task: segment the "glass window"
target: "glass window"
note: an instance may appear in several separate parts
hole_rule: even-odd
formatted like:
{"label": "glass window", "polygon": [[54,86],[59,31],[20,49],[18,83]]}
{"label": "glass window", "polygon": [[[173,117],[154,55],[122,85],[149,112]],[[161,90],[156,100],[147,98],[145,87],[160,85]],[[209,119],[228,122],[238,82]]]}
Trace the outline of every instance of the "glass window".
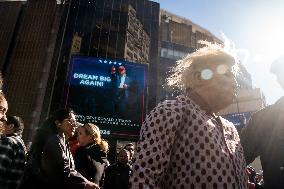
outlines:
{"label": "glass window", "polygon": [[161,57],[167,57],[168,53],[166,48],[161,48]]}
{"label": "glass window", "polygon": [[174,55],[174,51],[170,49],[168,49],[168,54],[169,56],[173,56]]}
{"label": "glass window", "polygon": [[175,57],[179,57],[179,51],[174,51],[174,55]]}

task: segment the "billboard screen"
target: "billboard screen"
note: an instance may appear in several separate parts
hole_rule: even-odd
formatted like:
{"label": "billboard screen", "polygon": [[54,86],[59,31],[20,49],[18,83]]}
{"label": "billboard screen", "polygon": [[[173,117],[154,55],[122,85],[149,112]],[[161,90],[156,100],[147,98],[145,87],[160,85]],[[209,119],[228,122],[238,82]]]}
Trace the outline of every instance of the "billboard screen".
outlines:
{"label": "billboard screen", "polygon": [[106,136],[135,137],[139,135],[140,128],[145,115],[145,101],[147,90],[147,73],[148,65],[133,63],[125,61],[118,61],[107,59],[88,57],[75,56],[71,58],[67,82],[66,102],[65,105],[72,108],[76,112],[78,121],[83,123],[90,122],[99,126],[101,130],[101,134]]}
{"label": "billboard screen", "polygon": [[235,126],[237,128],[245,126],[246,124],[249,120],[251,116],[254,112],[241,112],[243,113],[238,113],[223,115],[221,116],[233,123]]}

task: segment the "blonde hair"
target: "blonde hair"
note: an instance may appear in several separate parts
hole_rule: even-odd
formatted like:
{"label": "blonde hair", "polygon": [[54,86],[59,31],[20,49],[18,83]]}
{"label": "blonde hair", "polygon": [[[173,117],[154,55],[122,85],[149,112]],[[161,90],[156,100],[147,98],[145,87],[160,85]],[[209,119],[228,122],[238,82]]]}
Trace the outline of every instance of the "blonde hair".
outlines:
{"label": "blonde hair", "polygon": [[200,49],[193,53],[189,54],[182,59],[177,61],[176,65],[172,68],[171,72],[172,74],[166,79],[166,83],[168,87],[176,87],[180,89],[186,89],[191,88],[195,81],[194,80],[193,74],[196,70],[196,69],[200,67],[204,64],[209,63],[209,61],[215,60],[219,60],[227,62],[232,62],[235,64],[232,66],[235,76],[238,71],[238,65],[234,54],[228,49],[218,44],[213,44],[209,42],[203,41],[202,43],[207,46]]}
{"label": "blonde hair", "polygon": [[90,123],[87,123],[83,125],[83,128],[85,128],[86,134],[92,136],[94,142],[100,146],[101,150],[105,152],[106,153],[108,152],[109,148],[109,146],[107,142],[103,139],[101,137],[100,131],[98,127],[94,124]]}

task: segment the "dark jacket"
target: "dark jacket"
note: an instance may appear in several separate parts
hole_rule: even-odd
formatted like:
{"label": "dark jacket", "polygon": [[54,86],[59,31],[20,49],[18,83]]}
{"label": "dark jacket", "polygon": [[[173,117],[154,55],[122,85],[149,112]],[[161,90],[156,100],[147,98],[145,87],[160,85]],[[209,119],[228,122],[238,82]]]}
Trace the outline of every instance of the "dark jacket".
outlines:
{"label": "dark jacket", "polygon": [[96,144],[92,144],[85,147],[79,147],[76,152],[74,157],[76,170],[81,173],[84,177],[91,181],[96,183],[102,185],[103,180],[102,179],[103,174],[106,167],[108,165],[107,154],[101,150],[100,146]]}
{"label": "dark jacket", "polygon": [[248,124],[243,130],[241,134],[241,142],[243,146],[245,158],[249,165],[256,157],[260,156],[260,158],[263,170],[264,180],[264,187],[267,189],[284,189],[284,97],[283,97],[273,105],[272,105],[254,114]]}
{"label": "dark jacket", "polygon": [[28,179],[22,188],[57,188],[80,189],[85,189],[86,179],[82,175],[75,170],[74,162],[67,142],[64,137],[58,134],[52,134],[47,137],[41,153],[37,152],[31,151],[29,156],[28,163],[27,173],[24,179]]}
{"label": "dark jacket", "polygon": [[118,162],[114,164],[109,166],[106,170],[105,172],[104,189],[128,189],[129,187],[129,178],[132,172],[129,164],[122,164]]}
{"label": "dark jacket", "polygon": [[16,134],[10,135],[9,137],[5,136],[1,136],[1,133],[0,136],[0,188],[3,189],[16,189],[19,184],[20,184],[22,176],[23,176],[25,167],[25,146],[21,137]]}

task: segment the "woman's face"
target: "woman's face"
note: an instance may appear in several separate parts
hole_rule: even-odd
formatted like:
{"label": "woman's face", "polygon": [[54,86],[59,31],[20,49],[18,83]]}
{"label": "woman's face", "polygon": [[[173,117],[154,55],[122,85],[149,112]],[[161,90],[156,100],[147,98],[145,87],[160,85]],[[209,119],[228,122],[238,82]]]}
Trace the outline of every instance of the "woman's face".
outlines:
{"label": "woman's face", "polygon": [[78,140],[81,146],[85,146],[91,143],[92,141],[92,136],[88,134],[87,135],[86,128],[84,127],[80,127],[78,130]]}
{"label": "woman's face", "polygon": [[64,119],[61,123],[61,126],[60,127],[62,131],[65,135],[68,138],[72,137],[72,135],[73,137],[76,131],[76,119],[74,113],[70,113],[68,118]]}
{"label": "woman's face", "polygon": [[210,107],[214,110],[219,110],[224,108],[232,103],[233,103],[235,97],[235,93],[237,85],[235,78],[235,77],[232,71],[232,67],[227,65],[222,62],[214,61],[212,61],[208,64],[204,66],[206,66],[201,72],[201,82],[203,83],[202,88],[203,86],[204,90],[203,96],[209,97],[204,99],[211,99],[211,101],[206,103],[210,104],[214,107]]}

